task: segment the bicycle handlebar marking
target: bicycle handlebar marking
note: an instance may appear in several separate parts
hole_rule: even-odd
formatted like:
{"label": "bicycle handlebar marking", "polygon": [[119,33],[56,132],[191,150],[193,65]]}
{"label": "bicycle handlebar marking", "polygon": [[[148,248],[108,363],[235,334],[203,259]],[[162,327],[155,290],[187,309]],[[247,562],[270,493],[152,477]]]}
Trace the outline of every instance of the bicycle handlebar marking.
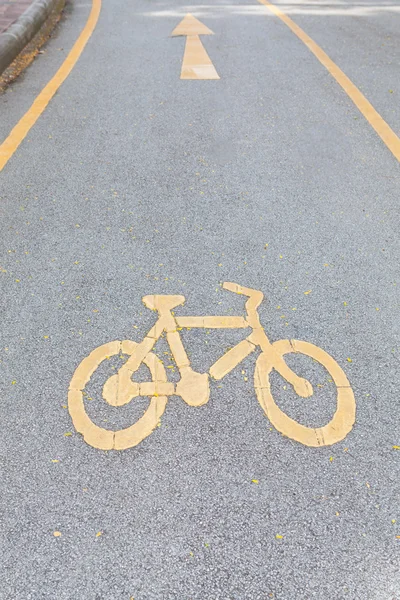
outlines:
{"label": "bicycle handlebar marking", "polygon": [[[260,323],[257,309],[263,298],[262,292],[233,283],[224,282],[223,289],[249,297],[245,304],[247,317],[232,316],[175,317],[171,310],[185,301],[183,296],[162,295],[144,296],[143,301],[148,308],[159,312],[159,318],[141,343],[128,340],[111,342],[94,349],[78,366],[69,385],[68,401],[69,411],[76,430],[83,435],[86,442],[96,448],[121,450],[137,445],[156,428],[165,409],[169,395],[179,395],[189,406],[199,406],[208,403],[210,391],[209,377],[219,380],[230,372],[258,347],[262,352],[257,358],[254,379],[254,384],[257,398],[270,422],[284,435],[305,445],[314,447],[331,445],[345,438],[354,425],[356,406],[353,392],[345,374],[337,362],[323,350],[310,343],[296,340],[282,340],[271,343]],[[337,409],[328,425],[318,428],[307,427],[292,419],[279,408],[272,396],[269,376],[274,369],[291,384],[299,396],[306,398],[313,394],[313,388],[307,380],[296,375],[285,362],[284,355],[289,353],[298,353],[309,357],[319,363],[328,371],[337,389]],[[129,427],[118,431],[111,431],[95,425],[86,412],[84,401],[84,389],[95,371],[106,358],[123,353],[130,357],[117,373],[108,378],[103,387],[103,399],[113,406],[123,406],[139,396],[151,396],[150,404],[141,418]],[[193,371],[179,332],[181,328],[193,328],[213,329],[252,328],[250,335],[228,351],[211,366],[208,373],[200,373]],[[164,332],[181,377],[176,385],[168,381],[164,365],[151,350]],[[150,369],[152,381],[138,383],[133,380],[134,374],[143,362]]]}

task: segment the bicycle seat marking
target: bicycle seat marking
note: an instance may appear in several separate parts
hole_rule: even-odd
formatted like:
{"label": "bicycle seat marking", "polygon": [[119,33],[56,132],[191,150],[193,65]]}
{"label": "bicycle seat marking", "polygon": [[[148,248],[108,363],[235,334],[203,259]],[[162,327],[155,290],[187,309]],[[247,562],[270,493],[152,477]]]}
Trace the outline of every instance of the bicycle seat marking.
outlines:
{"label": "bicycle seat marking", "polygon": [[[233,370],[241,361],[258,348],[262,351],[256,361],[254,384],[257,398],[271,424],[284,435],[302,444],[313,447],[331,445],[344,439],[354,426],[356,409],[354,395],[344,371],[330,355],[320,348],[308,342],[293,340],[282,340],[271,343],[260,323],[257,309],[263,299],[263,293],[234,283],[224,282],[223,289],[249,297],[245,304],[246,318],[238,316],[175,316],[171,310],[185,302],[185,297],[180,295],[149,295],[142,298],[145,306],[159,313],[158,320],[140,343],[127,340],[110,342],[96,348],[78,366],[70,383],[68,395],[68,407],[75,428],[89,445],[104,450],[123,450],[137,445],[156,428],[165,409],[169,395],[179,395],[189,406],[200,406],[208,403],[210,391],[209,383],[210,377],[219,380]],[[306,398],[313,394],[313,388],[307,380],[299,376],[285,363],[284,356],[289,353],[296,353],[306,355],[319,363],[327,370],[337,389],[337,407],[332,419],[323,427],[315,428],[304,426],[293,419],[280,409],[273,398],[269,378],[270,374],[274,369],[289,382],[299,396]],[[123,406],[139,396],[150,396],[150,403],[143,415],[131,426],[121,430],[113,431],[98,426],[91,420],[86,411],[84,401],[84,390],[94,372],[105,359],[122,354],[128,355],[128,359],[118,372],[107,379],[103,388],[103,399],[112,406]],[[251,334],[228,351],[211,366],[208,373],[199,373],[193,370],[179,333],[182,328],[232,329],[251,328]],[[180,374],[180,379],[177,384],[168,381],[163,362],[151,351],[164,332]],[[136,383],[132,378],[143,362],[150,371],[152,381]]]}

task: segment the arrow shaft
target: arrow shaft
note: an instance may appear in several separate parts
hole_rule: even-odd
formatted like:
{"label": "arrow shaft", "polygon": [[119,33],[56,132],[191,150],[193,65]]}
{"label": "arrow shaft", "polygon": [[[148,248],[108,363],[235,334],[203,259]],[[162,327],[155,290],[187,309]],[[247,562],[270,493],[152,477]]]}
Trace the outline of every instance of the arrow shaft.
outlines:
{"label": "arrow shaft", "polygon": [[181,79],[219,79],[218,74],[201,41],[198,35],[187,35],[186,42],[181,72]]}

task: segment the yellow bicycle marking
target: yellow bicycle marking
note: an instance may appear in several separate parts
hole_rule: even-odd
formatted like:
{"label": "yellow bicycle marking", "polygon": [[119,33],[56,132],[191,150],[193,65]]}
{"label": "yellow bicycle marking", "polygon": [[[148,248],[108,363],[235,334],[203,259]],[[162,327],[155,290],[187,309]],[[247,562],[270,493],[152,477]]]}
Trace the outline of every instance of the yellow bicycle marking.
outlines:
{"label": "yellow bicycle marking", "polygon": [[[345,374],[336,361],[327,353],[311,343],[294,340],[283,340],[271,343],[260,323],[257,309],[263,298],[262,292],[225,281],[223,286],[226,290],[249,297],[245,305],[247,314],[246,318],[234,316],[176,317],[172,313],[173,308],[186,302],[183,295],[155,295],[142,297],[145,306],[159,313],[159,318],[140,344],[129,340],[110,342],[95,349],[80,363],[71,380],[68,397],[69,411],[76,429],[83,435],[86,442],[94,447],[102,449],[125,449],[137,445],[153,431],[165,409],[168,396],[179,395],[189,406],[199,406],[209,402],[209,375],[219,381],[258,347],[262,351],[256,362],[254,381],[257,398],[270,421],[282,434],[307,446],[327,446],[344,439],[354,425],[356,408],[353,391]],[[279,408],[272,396],[269,377],[273,369],[289,382],[300,397],[307,398],[313,394],[312,386],[308,381],[295,374],[288,366],[283,358],[286,353],[301,353],[318,362],[328,371],[337,389],[337,407],[334,416],[325,426],[318,428],[304,426],[292,419]],[[105,359],[122,353],[130,357],[117,373],[108,378],[103,387],[103,399],[113,406],[123,406],[139,396],[151,396],[150,405],[138,421],[126,429],[113,431],[99,427],[92,422],[85,410],[83,391],[94,372]],[[227,352],[212,365],[208,373],[199,373],[193,370],[178,331],[183,327],[212,328],[251,328],[251,334]],[[176,385],[168,381],[163,364],[152,351],[155,344],[164,332],[180,374],[180,379]],[[133,380],[133,375],[143,362],[150,369],[152,381],[139,383]]]}

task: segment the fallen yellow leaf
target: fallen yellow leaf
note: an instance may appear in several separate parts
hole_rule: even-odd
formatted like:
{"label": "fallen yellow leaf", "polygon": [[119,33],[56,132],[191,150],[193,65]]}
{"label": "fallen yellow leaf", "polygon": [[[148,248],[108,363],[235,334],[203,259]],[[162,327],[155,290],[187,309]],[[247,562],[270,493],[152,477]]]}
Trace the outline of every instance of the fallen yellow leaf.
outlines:
{"label": "fallen yellow leaf", "polygon": [[394,445],[392,448],[396,450],[400,450],[400,446]]}
{"label": "fallen yellow leaf", "polygon": [[61,532],[58,531],[54,531],[53,533],[54,537],[60,537],[62,536]]}
{"label": "fallen yellow leaf", "polygon": [[65,435],[64,436],[68,437],[73,435],[72,434],[71,432],[67,432],[63,434]]}
{"label": "fallen yellow leaf", "polygon": [[276,534],[276,539],[283,539],[283,536],[279,534]]}
{"label": "fallen yellow leaf", "polygon": [[307,290],[309,291],[305,291],[304,294],[305,295],[306,295],[310,294],[312,290]]}
{"label": "fallen yellow leaf", "polygon": [[96,533],[96,537],[100,537],[102,534],[102,532],[100,531]]}
{"label": "fallen yellow leaf", "polygon": [[252,481],[251,479],[252,483],[257,484],[259,483],[259,480],[257,479],[252,479]]}

